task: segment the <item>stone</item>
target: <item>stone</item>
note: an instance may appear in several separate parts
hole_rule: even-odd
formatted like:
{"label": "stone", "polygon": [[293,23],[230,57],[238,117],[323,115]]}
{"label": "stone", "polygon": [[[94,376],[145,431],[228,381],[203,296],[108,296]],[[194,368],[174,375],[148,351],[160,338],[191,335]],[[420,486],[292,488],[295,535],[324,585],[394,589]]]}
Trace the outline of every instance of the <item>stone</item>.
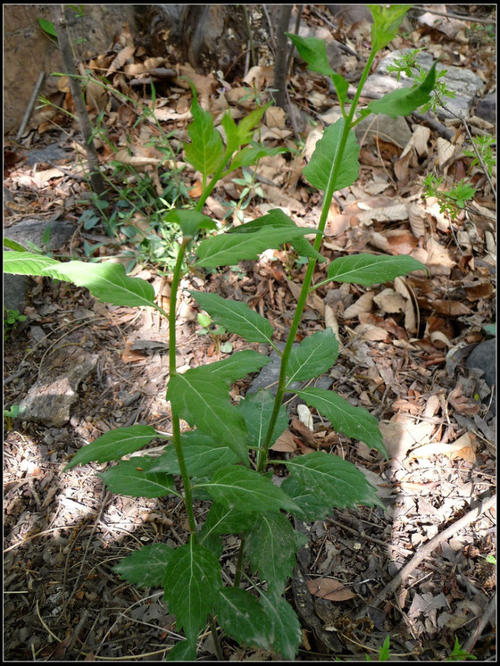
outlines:
{"label": "stone", "polygon": [[23,275],[18,275],[4,274],[4,288],[3,292],[4,298],[4,307],[9,310],[17,310],[21,313],[23,312],[26,304],[25,301],[25,297],[28,280],[27,276]]}
{"label": "stone", "polygon": [[[446,70],[446,75],[440,79],[448,88],[456,93],[454,98],[445,97],[443,101],[450,111],[438,107],[437,115],[443,118],[453,117],[453,113],[462,117],[467,117],[470,113],[471,106],[474,98],[484,86],[483,81],[471,71],[465,68],[450,66],[445,66],[438,63],[436,68],[437,72]],[[380,62],[374,74],[369,76],[363,89],[363,95],[377,99],[399,87],[410,87],[414,84],[412,79],[401,72],[399,82],[396,74],[387,70],[389,66],[394,64],[394,60],[410,52],[411,49],[395,50]],[[429,70],[434,60],[431,54],[422,51],[417,57],[416,61],[424,70]]]}
{"label": "stone", "polygon": [[475,368],[482,370],[484,374],[484,379],[491,388],[493,384],[496,384],[496,339],[492,338],[484,341],[475,346],[466,361],[466,367],[470,369]]}
{"label": "stone", "polygon": [[98,354],[90,354],[78,346],[74,345],[58,349],[46,359],[42,372],[42,376],[30,389],[25,397],[20,402],[20,419],[37,422],[52,427],[61,427],[70,420],[70,408],[78,399],[78,385],[95,369],[98,358]]}
{"label": "stone", "polygon": [[26,218],[21,221],[9,227],[4,236],[17,242],[29,249],[29,242],[43,249],[44,243],[44,235],[49,228],[49,235],[47,244],[48,250],[57,250],[70,240],[76,228],[74,223],[69,220],[46,220],[39,218]]}
{"label": "stone", "polygon": [[475,114],[484,120],[493,124],[496,124],[496,93],[489,93],[479,100],[476,106]]}

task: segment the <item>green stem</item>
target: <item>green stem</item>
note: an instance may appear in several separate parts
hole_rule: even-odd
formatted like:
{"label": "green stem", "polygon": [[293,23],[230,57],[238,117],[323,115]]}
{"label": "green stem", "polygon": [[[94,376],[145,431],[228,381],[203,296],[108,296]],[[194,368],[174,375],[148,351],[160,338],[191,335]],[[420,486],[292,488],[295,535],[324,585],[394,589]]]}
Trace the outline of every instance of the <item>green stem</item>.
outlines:
{"label": "green stem", "polygon": [[[176,362],[176,315],[177,293],[181,275],[181,269],[186,249],[190,239],[183,239],[179,249],[173,276],[171,287],[169,315],[168,317],[169,325],[169,376],[171,378],[177,375]],[[188,517],[189,527],[191,533],[195,539],[197,535],[196,530],[196,524],[194,516],[191,481],[188,474],[183,453],[181,441],[180,422],[179,418],[172,405],[172,421],[173,439],[184,488],[184,501]]]}
{"label": "green stem", "polygon": [[[309,292],[317,260],[316,258],[310,258],[300,293],[298,299],[295,313],[281,360],[279,380],[272,413],[264,442],[257,455],[257,471],[261,472],[266,468],[268,452],[276,422],[286,389],[287,366],[292,348]],[[318,232],[313,245],[315,250],[319,251],[334,190],[341,167],[343,155],[351,127],[354,115],[362,89],[367,78],[376,53],[373,49],[364,68],[354,99],[351,104],[349,115],[345,121],[342,134],[332,163],[326,188],[318,228]]]}
{"label": "green stem", "polygon": [[210,630],[212,634],[214,640],[214,644],[217,658],[220,661],[224,661],[224,657],[217,633],[217,626],[214,617],[210,616],[209,621]]}

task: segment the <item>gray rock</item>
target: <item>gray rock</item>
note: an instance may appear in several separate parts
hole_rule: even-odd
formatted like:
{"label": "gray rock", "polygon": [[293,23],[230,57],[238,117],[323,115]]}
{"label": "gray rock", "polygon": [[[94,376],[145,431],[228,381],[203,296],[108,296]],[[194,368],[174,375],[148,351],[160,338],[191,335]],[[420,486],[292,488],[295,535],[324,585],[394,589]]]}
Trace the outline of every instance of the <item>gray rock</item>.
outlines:
{"label": "gray rock", "polygon": [[[449,108],[450,112],[438,107],[437,115],[443,118],[453,117],[451,111],[457,115],[466,117],[469,113],[474,96],[483,88],[484,84],[482,80],[471,71],[466,69],[452,66],[445,66],[438,63],[436,68],[438,72],[447,70],[446,75],[440,80],[446,84],[448,88],[457,94],[454,98],[444,98],[445,105]],[[394,51],[380,62],[374,74],[369,77],[363,89],[363,94],[369,97],[378,98],[399,87],[410,87],[414,82],[402,72],[398,83],[395,72],[388,72],[387,68],[394,63],[394,60],[408,53],[411,49]],[[417,57],[416,62],[426,70],[430,68],[434,60],[430,53],[421,52]]]}
{"label": "gray rock", "polygon": [[470,369],[475,368],[479,369],[483,371],[485,380],[490,387],[491,388],[493,384],[496,384],[496,338],[492,338],[484,341],[475,346],[473,350],[466,360],[466,367]]}
{"label": "gray rock", "polygon": [[23,312],[26,304],[25,301],[25,297],[28,280],[27,276],[23,275],[18,275],[4,274],[4,285],[3,289],[4,303],[4,307],[10,310],[17,310],[21,313]]}
{"label": "gray rock", "polygon": [[47,368],[42,374],[42,378],[33,385],[26,396],[20,403],[20,418],[29,421],[39,422],[49,426],[60,427],[70,420],[70,408],[78,399],[77,389],[79,385],[95,368],[98,358],[97,354],[90,354],[76,345],[55,351],[46,361]]}
{"label": "gray rock", "polygon": [[38,163],[51,162],[57,162],[58,160],[67,159],[68,153],[56,143],[54,143],[42,148],[29,150],[26,154],[26,164],[32,166]]}
{"label": "gray rock", "polygon": [[44,242],[43,239],[48,228],[50,234],[47,244],[49,250],[57,250],[70,240],[76,228],[74,223],[68,220],[51,220],[49,221],[37,218],[26,218],[23,220],[7,229],[6,237],[19,243],[29,249],[29,242],[43,249]]}
{"label": "gray rock", "polygon": [[493,124],[496,124],[496,93],[490,93],[481,98],[477,104],[476,109],[476,115],[481,118]]}

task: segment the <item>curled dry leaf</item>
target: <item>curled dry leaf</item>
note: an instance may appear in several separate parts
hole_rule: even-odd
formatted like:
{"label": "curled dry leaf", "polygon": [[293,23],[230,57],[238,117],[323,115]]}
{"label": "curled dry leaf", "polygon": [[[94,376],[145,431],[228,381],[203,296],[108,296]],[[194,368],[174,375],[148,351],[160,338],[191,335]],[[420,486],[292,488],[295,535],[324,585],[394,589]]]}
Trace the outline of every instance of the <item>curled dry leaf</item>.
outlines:
{"label": "curled dry leaf", "polygon": [[129,58],[132,57],[135,51],[135,45],[130,45],[124,47],[117,55],[111,63],[105,75],[107,77],[111,74],[122,68]]}
{"label": "curled dry leaf", "polygon": [[315,578],[317,579],[307,581],[307,586],[310,593],[317,597],[331,601],[345,601],[356,597],[356,594],[347,588],[340,582],[329,578]]}
{"label": "curled dry leaf", "polygon": [[292,453],[296,451],[298,447],[295,436],[287,428],[274,443],[270,448],[271,450],[281,452],[285,452]]}
{"label": "curled dry leaf", "polygon": [[334,333],[339,345],[339,351],[341,351],[343,346],[341,340],[339,332],[339,325],[337,319],[333,310],[329,305],[325,305],[325,311],[324,315],[325,321],[325,326],[331,328]]}
{"label": "curled dry leaf", "polygon": [[417,311],[418,305],[416,299],[410,291],[405,281],[402,277],[399,276],[394,279],[394,285],[395,289],[405,300],[404,315],[405,313],[405,329],[410,333],[415,333],[417,330]]}
{"label": "curled dry leaf", "polygon": [[357,316],[362,313],[370,311],[372,307],[372,303],[374,299],[374,292],[370,291],[362,295],[356,302],[351,305],[344,311],[343,316],[344,319],[351,319]]}
{"label": "curled dry leaf", "polygon": [[387,288],[372,298],[373,300],[382,311],[386,313],[394,313],[403,312],[406,306],[406,302],[402,295],[389,288]]}
{"label": "curled dry leaf", "polygon": [[416,238],[418,238],[425,235],[426,231],[425,224],[425,211],[423,207],[418,204],[413,203],[408,207],[409,211],[409,221],[412,232]]}
{"label": "curled dry leaf", "polygon": [[447,456],[451,459],[460,458],[470,462],[475,462],[476,458],[475,453],[476,443],[476,436],[472,433],[468,432],[463,435],[454,442],[450,443],[435,442],[413,449],[409,457],[413,459],[427,458],[433,455],[439,455],[443,454]]}

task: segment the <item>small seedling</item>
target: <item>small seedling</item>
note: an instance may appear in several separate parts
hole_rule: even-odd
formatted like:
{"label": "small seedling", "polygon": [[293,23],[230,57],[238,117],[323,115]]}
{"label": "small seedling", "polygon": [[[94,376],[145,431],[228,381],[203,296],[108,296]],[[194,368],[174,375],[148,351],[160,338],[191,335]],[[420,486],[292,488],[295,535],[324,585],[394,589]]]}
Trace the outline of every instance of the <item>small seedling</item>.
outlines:
{"label": "small seedling", "polygon": [[453,649],[450,655],[446,660],[449,661],[457,661],[476,660],[477,657],[469,653],[463,649],[457,637],[455,637],[455,641]]}
{"label": "small seedling", "polygon": [[198,324],[203,328],[197,332],[197,335],[209,335],[214,342],[217,355],[221,351],[224,353],[230,353],[232,350],[232,344],[228,342],[221,343],[221,337],[227,333],[226,329],[220,325],[214,324],[212,318],[207,313],[198,313],[197,318]]}
{"label": "small seedling", "polygon": [[423,197],[435,197],[440,207],[440,212],[449,214],[452,219],[455,219],[460,211],[464,208],[467,202],[473,199],[475,193],[475,189],[469,182],[462,180],[454,187],[449,190],[444,190],[440,189],[444,179],[436,177],[432,174],[427,174],[423,181],[424,190]]}

